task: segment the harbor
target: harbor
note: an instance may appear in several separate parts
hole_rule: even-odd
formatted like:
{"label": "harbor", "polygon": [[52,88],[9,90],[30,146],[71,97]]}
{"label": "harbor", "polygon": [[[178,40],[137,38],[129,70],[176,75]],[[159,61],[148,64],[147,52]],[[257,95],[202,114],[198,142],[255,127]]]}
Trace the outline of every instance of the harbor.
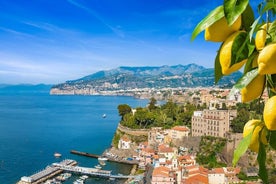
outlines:
{"label": "harbor", "polygon": [[83,167],[77,166],[77,161],[73,160],[66,159],[58,163],[53,163],[45,168],[45,169],[30,176],[25,176],[21,177],[21,180],[16,184],[36,184],[43,183],[49,179],[50,179],[61,173],[66,172],[73,173],[79,175],[89,176],[94,177],[99,177],[113,179],[131,179],[137,177],[133,175],[121,175],[123,174],[114,175],[108,170],[104,170],[95,168]]}

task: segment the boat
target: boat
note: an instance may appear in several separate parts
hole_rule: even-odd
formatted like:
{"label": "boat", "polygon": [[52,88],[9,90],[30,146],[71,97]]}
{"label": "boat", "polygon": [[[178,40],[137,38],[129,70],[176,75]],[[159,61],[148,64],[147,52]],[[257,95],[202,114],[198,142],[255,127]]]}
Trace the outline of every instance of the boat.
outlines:
{"label": "boat", "polygon": [[63,156],[59,153],[55,152],[54,154],[55,158],[56,156],[57,158]]}
{"label": "boat", "polygon": [[96,169],[100,169],[103,168],[99,165],[96,165],[95,167]]}
{"label": "boat", "polygon": [[74,184],[84,184],[84,180],[80,179],[77,179],[77,180],[72,183]]}
{"label": "boat", "polygon": [[103,114],[102,117],[105,118],[106,118],[106,114]]}
{"label": "boat", "polygon": [[88,176],[86,175],[82,175],[80,178],[80,179],[86,181],[84,180],[88,179]]}
{"label": "boat", "polygon": [[105,157],[100,157],[99,156],[98,161],[107,161],[109,159]]}

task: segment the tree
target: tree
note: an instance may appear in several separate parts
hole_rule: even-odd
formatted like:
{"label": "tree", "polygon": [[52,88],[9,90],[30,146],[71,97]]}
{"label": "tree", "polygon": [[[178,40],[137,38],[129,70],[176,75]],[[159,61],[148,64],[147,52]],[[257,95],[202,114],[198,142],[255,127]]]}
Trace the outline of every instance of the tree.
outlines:
{"label": "tree", "polygon": [[121,115],[121,120],[123,120],[124,116],[132,111],[131,107],[129,105],[125,104],[120,104],[120,106],[119,104],[117,108],[118,110],[120,117]]}
{"label": "tree", "polygon": [[156,109],[156,105],[157,101],[153,96],[150,100],[149,105],[148,107],[151,112],[153,110]]}
{"label": "tree", "polygon": [[241,133],[243,132],[243,128],[246,122],[248,122],[250,117],[250,113],[244,108],[240,109],[242,110],[237,111],[237,116],[232,120],[231,125],[230,125],[234,133]]}

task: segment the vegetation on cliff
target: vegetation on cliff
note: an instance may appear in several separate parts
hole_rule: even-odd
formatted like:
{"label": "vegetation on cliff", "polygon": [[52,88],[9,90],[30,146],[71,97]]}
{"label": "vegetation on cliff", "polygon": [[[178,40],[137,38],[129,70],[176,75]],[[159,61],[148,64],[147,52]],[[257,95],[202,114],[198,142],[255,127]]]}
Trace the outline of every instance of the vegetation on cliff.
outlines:
{"label": "vegetation on cliff", "polygon": [[219,154],[221,154],[222,150],[224,147],[226,143],[226,139],[222,138],[207,136],[202,136],[201,139],[199,147],[199,151],[197,153],[196,161],[201,165],[203,165],[208,168],[212,168],[224,166],[227,165],[223,162],[218,162]]}
{"label": "vegetation on cliff", "polygon": [[157,101],[153,98],[151,98],[148,106],[144,108],[139,107],[132,111],[130,106],[126,104],[122,104],[118,106],[118,111],[121,118],[121,122],[120,120],[121,125],[134,129],[147,129],[153,127],[157,127],[170,128],[174,126],[181,125],[185,125],[191,128],[191,118],[194,110],[196,110],[196,106],[189,103],[183,105],[179,105],[175,104],[172,100],[167,101],[164,105],[156,105]]}

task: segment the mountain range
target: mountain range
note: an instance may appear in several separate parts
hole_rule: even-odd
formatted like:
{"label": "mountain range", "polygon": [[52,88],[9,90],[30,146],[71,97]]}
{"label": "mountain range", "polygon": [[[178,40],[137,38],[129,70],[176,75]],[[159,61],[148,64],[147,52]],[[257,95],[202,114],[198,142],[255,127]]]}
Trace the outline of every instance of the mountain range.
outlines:
{"label": "mountain range", "polygon": [[[123,90],[142,88],[167,88],[190,87],[210,87],[215,85],[214,80],[214,68],[206,68],[202,66],[195,64],[189,64],[187,65],[163,66],[157,67],[153,66],[137,67],[126,67],[124,66],[109,70],[97,72],[79,79],[67,81],[65,83],[54,85],[51,90],[51,94],[59,93],[62,91],[66,93],[73,90],[85,90],[85,93],[87,93],[87,89],[91,93],[102,91]],[[232,86],[242,75],[242,73],[238,71],[228,76],[224,76],[219,82],[216,86],[223,87]]]}

